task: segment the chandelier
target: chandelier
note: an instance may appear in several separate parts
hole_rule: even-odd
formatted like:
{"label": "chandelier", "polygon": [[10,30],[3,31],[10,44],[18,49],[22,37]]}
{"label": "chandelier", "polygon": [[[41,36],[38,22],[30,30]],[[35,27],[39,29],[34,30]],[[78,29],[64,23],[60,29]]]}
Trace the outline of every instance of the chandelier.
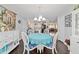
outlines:
{"label": "chandelier", "polygon": [[[40,17],[36,17],[35,16],[34,21],[46,21],[46,18],[42,17],[44,16],[39,16]],[[38,5],[38,9],[39,15],[40,15],[41,11],[41,8],[43,7],[39,6]]]}
{"label": "chandelier", "polygon": [[35,17],[34,20],[37,21],[46,21],[46,18],[45,18],[41,16],[37,17]]}

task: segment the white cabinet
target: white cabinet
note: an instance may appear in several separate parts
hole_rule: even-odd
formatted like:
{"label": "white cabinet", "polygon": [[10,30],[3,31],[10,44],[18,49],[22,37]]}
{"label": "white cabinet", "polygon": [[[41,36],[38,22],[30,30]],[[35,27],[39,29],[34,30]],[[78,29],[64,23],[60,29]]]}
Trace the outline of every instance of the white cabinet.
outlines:
{"label": "white cabinet", "polygon": [[78,9],[74,11],[73,10],[72,17],[73,15],[72,22],[72,34],[70,42],[70,53],[73,54],[79,54],[79,9]]}

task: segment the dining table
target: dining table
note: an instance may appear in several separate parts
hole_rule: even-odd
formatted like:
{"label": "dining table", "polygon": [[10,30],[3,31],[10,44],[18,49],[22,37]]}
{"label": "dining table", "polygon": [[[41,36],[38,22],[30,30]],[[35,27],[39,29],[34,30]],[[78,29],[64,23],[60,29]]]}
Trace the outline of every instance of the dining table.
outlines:
{"label": "dining table", "polygon": [[32,49],[37,46],[40,45],[42,45],[46,47],[52,48],[53,42],[53,38],[50,34],[42,33],[32,33],[28,35],[29,43],[29,48]]}

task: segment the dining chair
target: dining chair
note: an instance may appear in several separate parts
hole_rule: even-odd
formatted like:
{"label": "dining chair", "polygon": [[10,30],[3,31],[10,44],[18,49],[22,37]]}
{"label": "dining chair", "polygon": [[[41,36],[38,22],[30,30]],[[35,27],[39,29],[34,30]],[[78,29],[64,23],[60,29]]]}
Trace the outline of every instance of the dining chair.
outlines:
{"label": "dining chair", "polygon": [[34,31],[34,33],[41,33],[41,29],[39,28],[35,28]]}
{"label": "dining chair", "polygon": [[44,46],[43,45],[38,45],[37,48],[37,53],[40,51],[41,54],[43,52]]}
{"label": "dining chair", "polygon": [[47,29],[45,29],[44,32],[45,33],[49,34],[49,30]]}
{"label": "dining chair", "polygon": [[28,37],[26,33],[25,32],[21,32],[21,36],[24,44],[24,48],[23,55],[25,52],[26,49],[28,54],[29,54],[29,50],[28,41]]}
{"label": "dining chair", "polygon": [[56,44],[58,37],[58,32],[53,34],[51,32],[50,36],[51,35],[53,39],[52,40],[53,42],[51,47],[44,46],[47,47],[45,48],[51,49],[53,54],[54,54],[54,50],[57,54],[56,45]]}
{"label": "dining chair", "polygon": [[33,29],[29,29],[27,32],[28,35],[35,32],[34,31]]}
{"label": "dining chair", "polygon": [[58,31],[54,36],[53,41],[52,52],[53,54],[55,49],[56,54],[57,52],[56,48],[56,44],[58,37]]}

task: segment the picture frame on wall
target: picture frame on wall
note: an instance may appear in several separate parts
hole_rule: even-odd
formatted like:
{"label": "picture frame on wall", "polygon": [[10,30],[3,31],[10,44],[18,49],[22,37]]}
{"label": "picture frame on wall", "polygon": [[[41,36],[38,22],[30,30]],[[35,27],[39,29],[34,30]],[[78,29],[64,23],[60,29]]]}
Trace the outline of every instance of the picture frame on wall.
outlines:
{"label": "picture frame on wall", "polygon": [[[5,31],[11,31],[15,30],[16,22],[16,13],[13,12],[1,6],[0,7],[1,11],[0,9],[0,17],[1,25],[3,25],[3,26],[0,26],[0,30],[4,27],[4,32]],[[4,24],[6,25],[4,26],[3,23]],[[2,32],[1,30],[0,32]]]}

